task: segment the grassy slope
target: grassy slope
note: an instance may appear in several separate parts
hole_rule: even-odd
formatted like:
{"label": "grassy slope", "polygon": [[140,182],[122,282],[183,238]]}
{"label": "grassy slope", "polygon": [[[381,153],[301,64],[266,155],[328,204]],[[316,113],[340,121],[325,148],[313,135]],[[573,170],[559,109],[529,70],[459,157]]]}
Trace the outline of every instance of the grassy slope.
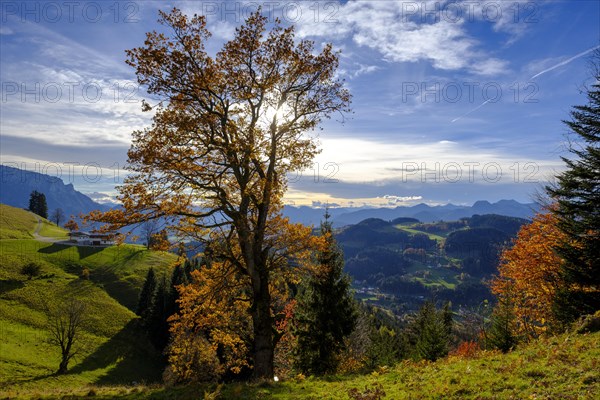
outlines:
{"label": "grassy slope", "polygon": [[[171,254],[147,251],[143,247],[126,245],[104,248],[76,247],[40,242],[28,238],[36,225],[36,219],[24,211],[3,205],[2,232],[9,232],[1,238],[25,238],[21,240],[0,240],[0,390],[24,391],[40,389],[49,390],[61,388],[71,390],[91,384],[109,384],[158,379],[161,372],[158,368],[158,355],[146,352],[147,344],[138,331],[135,314],[131,311],[135,306],[138,293],[148,268],[153,265],[159,272],[166,270],[176,257]],[[59,351],[47,343],[48,336],[44,327],[46,320],[41,308],[42,299],[52,302],[65,294],[80,298],[87,304],[89,322],[85,332],[86,351],[70,364],[71,374],[55,378],[52,374],[58,367]],[[20,272],[22,265],[34,261],[41,266],[41,275],[28,281]],[[81,280],[79,276],[84,267],[90,269],[90,280]],[[54,228],[45,232],[61,233]]]}
{"label": "grassy slope", "polygon": [[[494,352],[485,352],[474,358],[464,359],[450,357],[435,363],[419,362],[403,362],[391,368],[384,368],[369,375],[335,376],[324,379],[294,379],[285,382],[260,384],[233,383],[221,387],[219,399],[348,399],[348,389],[356,388],[362,391],[380,384],[386,394],[385,399],[588,399],[595,399],[600,390],[600,333],[582,335],[563,335],[535,342],[506,355]],[[197,399],[216,390],[216,385],[190,385],[191,386],[165,388],[158,386],[98,386],[69,391],[61,389],[30,390],[19,392],[12,391],[6,394],[35,398],[40,397],[56,398],[68,393],[80,396],[93,392],[97,398],[158,399]]]}
{"label": "grassy slope", "polygon": [[68,238],[68,231],[47,220],[42,219],[42,224],[39,233],[39,235],[48,237],[66,239]]}
{"label": "grassy slope", "polygon": [[22,239],[33,238],[33,232],[37,224],[37,219],[29,212],[22,209],[12,207],[4,204],[0,204],[0,239]]}
{"label": "grassy slope", "polygon": [[445,239],[445,237],[416,229],[415,230],[413,226],[408,226],[400,224],[399,225],[395,225],[395,228],[406,232],[412,234],[423,234],[427,235],[430,239],[435,240],[438,242],[443,242]]}

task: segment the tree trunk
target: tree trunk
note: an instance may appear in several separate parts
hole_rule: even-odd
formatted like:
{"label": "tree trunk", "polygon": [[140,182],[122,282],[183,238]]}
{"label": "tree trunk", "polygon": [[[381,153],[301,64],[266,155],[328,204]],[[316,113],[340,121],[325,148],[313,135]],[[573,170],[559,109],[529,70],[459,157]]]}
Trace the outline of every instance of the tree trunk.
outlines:
{"label": "tree trunk", "polygon": [[270,312],[270,294],[268,284],[268,277],[266,273],[261,273],[260,276],[253,280],[253,300],[252,314],[254,338],[253,355],[253,379],[257,380],[264,379],[273,379],[274,369],[273,365],[274,353],[273,328],[273,319]]}
{"label": "tree trunk", "polygon": [[56,374],[60,375],[62,374],[66,374],[67,372],[69,359],[68,358],[63,356],[59,366],[59,368]]}

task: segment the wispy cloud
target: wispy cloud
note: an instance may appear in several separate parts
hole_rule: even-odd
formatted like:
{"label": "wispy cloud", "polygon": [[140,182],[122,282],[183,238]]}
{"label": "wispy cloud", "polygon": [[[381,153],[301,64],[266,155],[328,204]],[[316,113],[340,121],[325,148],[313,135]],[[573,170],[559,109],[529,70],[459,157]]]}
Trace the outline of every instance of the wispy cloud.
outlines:
{"label": "wispy cloud", "polygon": [[340,38],[350,37],[357,45],[377,50],[388,62],[411,62],[428,61],[435,69],[446,70],[468,70],[474,74],[488,76],[503,73],[507,70],[507,61],[493,57],[478,48],[480,43],[468,34],[464,19],[456,18],[448,18],[448,10],[440,10],[439,16],[432,21],[427,20],[427,11],[439,7],[442,2],[374,1],[350,1],[344,4],[340,4],[333,15],[335,21],[323,21],[307,12],[299,23],[299,36],[317,37]]}

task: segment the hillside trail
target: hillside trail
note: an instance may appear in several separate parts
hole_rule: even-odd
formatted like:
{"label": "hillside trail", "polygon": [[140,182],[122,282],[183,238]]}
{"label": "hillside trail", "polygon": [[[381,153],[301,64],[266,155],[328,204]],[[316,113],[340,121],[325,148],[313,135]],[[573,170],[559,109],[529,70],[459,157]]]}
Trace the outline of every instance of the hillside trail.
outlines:
{"label": "hillside trail", "polygon": [[33,235],[34,239],[42,242],[51,243],[57,243],[65,240],[63,239],[65,238],[56,238],[44,236],[39,233],[42,227],[43,222],[40,216],[32,212],[30,213],[35,217],[37,221],[37,225],[33,233]]}

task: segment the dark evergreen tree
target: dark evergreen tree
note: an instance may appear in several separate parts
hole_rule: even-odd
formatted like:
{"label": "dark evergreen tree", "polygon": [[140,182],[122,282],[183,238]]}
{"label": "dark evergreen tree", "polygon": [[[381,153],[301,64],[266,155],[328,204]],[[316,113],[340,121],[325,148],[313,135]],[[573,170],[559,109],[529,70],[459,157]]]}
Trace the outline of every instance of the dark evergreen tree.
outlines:
{"label": "dark evergreen tree", "polygon": [[358,316],[355,328],[345,341],[346,346],[343,357],[347,359],[363,360],[365,366],[368,370],[372,370],[380,366],[390,366],[395,364],[407,354],[408,344],[405,336],[402,331],[398,321],[394,316],[389,315],[384,311],[375,307],[359,303],[358,308]]}
{"label": "dark evergreen tree", "polygon": [[555,298],[554,310],[558,320],[567,324],[586,314],[591,314],[600,309],[600,51],[596,51],[594,59],[595,65],[594,82],[587,92],[587,105],[573,107],[570,121],[563,121],[577,137],[574,144],[570,145],[570,152],[574,157],[570,159],[563,156],[567,169],[557,177],[556,185],[547,187],[548,194],[557,202],[557,207],[554,211],[559,220],[558,226],[569,238],[556,249],[564,260],[562,271],[564,285],[559,289]]}
{"label": "dark evergreen tree", "polygon": [[143,322],[146,320],[152,307],[153,299],[156,288],[156,277],[152,266],[148,271],[141,291],[139,296],[138,305],[136,310],[136,314],[141,317]]}
{"label": "dark evergreen tree", "polygon": [[446,302],[443,307],[441,316],[442,322],[446,330],[447,335],[448,337],[449,342],[450,341],[452,337],[453,327],[454,326],[453,315],[451,304],[451,302]]}
{"label": "dark evergreen tree", "polygon": [[179,298],[179,292],[177,289],[178,286],[187,284],[189,281],[188,276],[186,272],[186,266],[191,264],[190,260],[185,260],[182,264],[177,264],[173,270],[171,277],[169,288],[167,295],[168,296],[166,308],[166,316],[167,318],[176,313],[179,312],[179,306],[177,302]]}
{"label": "dark evergreen tree", "polygon": [[366,366],[372,369],[381,366],[392,366],[399,360],[402,358],[404,348],[403,337],[397,330],[392,327],[383,324],[378,327],[375,324],[372,328],[370,336],[370,344],[366,356]]}
{"label": "dark evergreen tree", "polygon": [[487,333],[487,340],[490,346],[500,350],[504,353],[506,353],[514,348],[518,344],[518,339],[514,332],[515,319],[516,319],[513,306],[508,298],[501,298],[492,313],[491,320],[491,325]]}
{"label": "dark evergreen tree", "polygon": [[146,286],[145,284],[140,299],[140,306],[146,311],[142,311],[143,326],[146,330],[151,341],[158,350],[163,350],[169,342],[170,336],[168,318],[179,311],[177,300],[179,299],[179,293],[176,287],[189,282],[185,267],[192,264],[187,260],[184,262],[176,265],[168,281],[164,275],[158,282],[153,272],[147,282],[150,282],[146,292],[150,293],[150,286],[155,285],[151,292],[150,303],[146,300],[142,301],[142,297],[146,298],[144,290]]}
{"label": "dark evergreen tree", "polygon": [[325,220],[321,225],[321,233],[325,238],[327,244],[325,249],[319,252],[318,259],[320,266],[319,272],[309,278],[308,282],[301,288],[293,323],[293,333],[297,340],[294,364],[296,368],[304,373],[319,375],[334,372],[338,365],[340,352],[343,350],[345,338],[353,332],[357,318],[357,308],[350,287],[350,279],[343,271],[344,262],[343,255],[333,235],[328,213],[325,213]]}
{"label": "dark evergreen tree", "polygon": [[44,194],[35,190],[31,192],[29,202],[29,210],[43,218],[48,218],[48,210],[47,205],[46,198]]}
{"label": "dark evergreen tree", "polygon": [[438,311],[432,301],[426,301],[420,309],[416,319],[414,329],[416,332],[416,342],[414,352],[416,358],[434,361],[447,355],[449,350],[449,346],[452,328],[452,316],[449,304],[446,304],[443,310]]}
{"label": "dark evergreen tree", "polygon": [[152,306],[147,319],[147,330],[151,341],[158,350],[163,350],[169,342],[169,332],[168,317],[171,315],[169,309],[171,307],[169,303],[170,297],[170,286],[165,277],[163,276],[158,283],[152,302]]}

